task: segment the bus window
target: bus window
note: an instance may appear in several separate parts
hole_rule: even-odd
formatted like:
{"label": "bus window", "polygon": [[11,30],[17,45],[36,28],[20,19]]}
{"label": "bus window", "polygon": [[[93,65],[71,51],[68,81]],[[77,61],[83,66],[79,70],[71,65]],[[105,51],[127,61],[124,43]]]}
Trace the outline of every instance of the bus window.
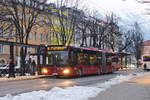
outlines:
{"label": "bus window", "polygon": [[111,58],[113,64],[117,64],[119,61],[118,57],[114,56]]}
{"label": "bus window", "polygon": [[48,56],[46,58],[46,65],[67,65],[68,53],[67,51],[50,51]]}
{"label": "bus window", "polygon": [[89,65],[89,57],[87,53],[85,53],[84,56],[84,64]]}
{"label": "bus window", "polygon": [[101,54],[97,54],[97,62],[98,64],[102,64],[102,55]]}
{"label": "bus window", "polygon": [[98,56],[97,58],[97,62],[98,64],[102,64],[102,57]]}
{"label": "bus window", "polygon": [[90,59],[90,64],[93,65],[97,64],[97,56],[95,54],[91,54],[93,55],[90,55],[89,59],[90,57],[89,61]]}
{"label": "bus window", "polygon": [[106,58],[106,65],[110,65],[111,63],[111,58],[112,57],[108,56]]}
{"label": "bus window", "polygon": [[83,64],[84,62],[84,57],[83,53],[78,53],[77,56],[77,60],[78,64]]}
{"label": "bus window", "polygon": [[69,65],[76,65],[77,63],[77,53],[72,51],[71,52],[70,50],[69,55],[68,61]]}
{"label": "bus window", "polygon": [[46,65],[54,65],[54,55],[52,54],[48,55],[46,57]]}

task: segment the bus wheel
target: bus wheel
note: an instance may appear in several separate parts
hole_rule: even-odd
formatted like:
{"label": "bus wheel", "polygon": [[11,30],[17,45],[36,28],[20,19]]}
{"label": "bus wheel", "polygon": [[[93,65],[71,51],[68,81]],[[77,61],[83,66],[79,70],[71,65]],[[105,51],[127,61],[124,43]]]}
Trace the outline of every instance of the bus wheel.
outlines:
{"label": "bus wheel", "polygon": [[60,76],[58,75],[56,75],[53,77],[60,78]]}

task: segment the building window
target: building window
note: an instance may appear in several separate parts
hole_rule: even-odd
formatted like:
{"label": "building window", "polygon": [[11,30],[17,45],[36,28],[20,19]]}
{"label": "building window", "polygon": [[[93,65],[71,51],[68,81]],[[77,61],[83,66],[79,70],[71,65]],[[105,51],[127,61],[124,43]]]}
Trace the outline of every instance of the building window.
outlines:
{"label": "building window", "polygon": [[45,19],[46,23],[49,23],[49,19],[47,18]]}
{"label": "building window", "polygon": [[1,25],[0,30],[0,36],[3,36],[3,27]]}
{"label": "building window", "polygon": [[50,20],[52,21],[52,26],[54,24],[54,20]]}
{"label": "building window", "polygon": [[43,22],[44,19],[42,15],[40,18],[41,23],[42,22]]}
{"label": "building window", "polygon": [[46,34],[46,41],[49,42],[49,34]]}
{"label": "building window", "polygon": [[11,27],[8,31],[9,35],[9,38],[12,39],[13,39],[14,33],[13,34],[13,29]]}
{"label": "building window", "polygon": [[43,39],[43,33],[41,33],[40,36],[40,40],[42,43]]}
{"label": "building window", "polygon": [[37,40],[37,33],[35,31],[34,36],[34,40]]}
{"label": "building window", "polygon": [[32,33],[29,33],[29,38],[31,41],[32,37]]}
{"label": "building window", "polygon": [[4,46],[0,45],[0,53],[3,53],[3,47]]}
{"label": "building window", "polygon": [[56,24],[58,24],[58,20],[56,18]]}

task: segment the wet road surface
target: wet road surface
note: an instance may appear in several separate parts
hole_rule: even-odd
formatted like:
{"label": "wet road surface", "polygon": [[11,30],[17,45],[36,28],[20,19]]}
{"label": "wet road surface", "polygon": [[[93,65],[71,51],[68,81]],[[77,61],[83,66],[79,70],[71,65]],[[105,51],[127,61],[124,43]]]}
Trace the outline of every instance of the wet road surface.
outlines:
{"label": "wet road surface", "polygon": [[34,91],[43,90],[49,90],[54,87],[61,87],[63,88],[71,86],[84,86],[91,85],[97,83],[101,83],[115,77],[116,76],[122,74],[120,75],[124,75],[133,74],[139,72],[140,72],[144,71],[140,69],[134,69],[136,70],[123,71],[119,71],[112,74],[100,75],[84,76],[85,77],[75,78],[59,78],[51,77],[43,78],[28,80],[11,81],[7,82],[9,81],[0,82],[0,96],[5,96],[6,94],[10,94],[14,95],[18,94],[23,93]]}

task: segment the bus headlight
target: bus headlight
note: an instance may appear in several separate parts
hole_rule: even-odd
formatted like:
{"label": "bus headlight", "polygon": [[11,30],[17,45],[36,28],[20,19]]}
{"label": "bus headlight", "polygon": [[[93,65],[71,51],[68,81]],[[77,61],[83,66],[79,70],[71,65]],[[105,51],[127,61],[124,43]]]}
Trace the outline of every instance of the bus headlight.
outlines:
{"label": "bus headlight", "polygon": [[43,74],[47,74],[48,72],[49,71],[45,68],[43,68],[42,71]]}
{"label": "bus headlight", "polygon": [[69,74],[70,72],[70,70],[68,69],[64,69],[63,72],[65,74]]}

